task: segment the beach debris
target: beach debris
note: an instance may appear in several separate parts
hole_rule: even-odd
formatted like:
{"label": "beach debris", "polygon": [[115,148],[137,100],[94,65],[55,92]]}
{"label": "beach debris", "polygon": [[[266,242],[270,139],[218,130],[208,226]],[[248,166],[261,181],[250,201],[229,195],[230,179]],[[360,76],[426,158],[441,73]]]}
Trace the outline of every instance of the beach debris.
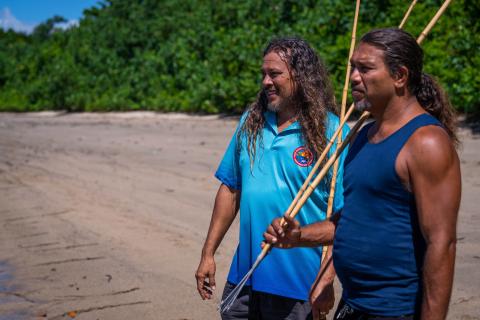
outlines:
{"label": "beach debris", "polygon": [[75,318],[77,316],[77,312],[75,311],[71,311],[67,312],[67,315],[71,318]]}

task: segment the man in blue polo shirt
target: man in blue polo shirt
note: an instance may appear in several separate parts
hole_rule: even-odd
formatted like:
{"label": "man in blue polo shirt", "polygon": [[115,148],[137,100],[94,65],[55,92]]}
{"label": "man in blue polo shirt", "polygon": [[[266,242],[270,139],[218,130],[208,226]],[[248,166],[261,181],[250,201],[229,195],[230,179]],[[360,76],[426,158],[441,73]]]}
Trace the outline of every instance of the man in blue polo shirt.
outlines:
{"label": "man in blue polo shirt", "polygon": [[[262,68],[262,87],[255,101],[244,114],[215,175],[221,182],[216,198],[209,230],[202,252],[201,260],[196,274],[198,291],[203,299],[210,299],[215,288],[215,267],[214,254],[240,207],[240,237],[238,247],[233,259],[224,292],[224,298],[249,270],[261,250],[260,244],[263,240],[263,232],[273,219],[282,215],[288,207],[313,167],[316,158],[322,151],[339,124],[333,94],[325,68],[314,51],[304,40],[294,38],[273,39],[264,52]],[[311,319],[311,309],[308,298],[310,288],[320,267],[322,247],[311,248],[297,248],[290,250],[272,250],[256,270],[231,309],[222,315],[222,319]],[[316,189],[297,217],[301,224],[309,224],[326,218],[329,187],[328,181]],[[342,207],[342,165],[340,165],[334,206],[336,211]]]}

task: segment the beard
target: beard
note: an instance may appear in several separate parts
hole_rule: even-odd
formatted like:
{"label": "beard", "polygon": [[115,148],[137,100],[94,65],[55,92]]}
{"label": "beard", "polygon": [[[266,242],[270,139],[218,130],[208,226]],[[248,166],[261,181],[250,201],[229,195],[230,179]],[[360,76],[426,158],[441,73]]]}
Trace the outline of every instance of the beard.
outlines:
{"label": "beard", "polygon": [[268,102],[267,105],[267,110],[277,113],[284,110],[284,109],[292,107],[294,104],[294,97],[290,96],[291,97],[282,97],[280,100],[280,101],[274,103]]}
{"label": "beard", "polygon": [[283,109],[281,103],[268,103],[267,105],[267,109],[272,112],[278,112]]}
{"label": "beard", "polygon": [[356,110],[361,112],[368,111],[371,107],[371,103],[365,99],[363,99],[357,102],[354,102],[355,108]]}

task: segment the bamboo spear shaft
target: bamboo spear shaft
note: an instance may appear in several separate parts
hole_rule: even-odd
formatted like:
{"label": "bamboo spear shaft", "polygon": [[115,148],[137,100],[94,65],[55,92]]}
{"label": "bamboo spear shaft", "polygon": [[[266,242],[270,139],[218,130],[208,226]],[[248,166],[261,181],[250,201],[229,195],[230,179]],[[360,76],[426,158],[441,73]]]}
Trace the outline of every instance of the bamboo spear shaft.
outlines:
{"label": "bamboo spear shaft", "polygon": [[408,9],[401,22],[399,26],[400,29],[402,29],[408,18],[410,14],[417,2],[417,0],[413,0]]}
{"label": "bamboo spear shaft", "polygon": [[[359,9],[360,5],[360,0],[357,0],[356,4],[354,20],[352,30],[350,46],[349,55],[348,55],[346,72],[344,85],[341,104],[340,119],[342,121],[345,117],[345,111],[346,107],[350,76],[351,65],[350,62],[355,47],[357,26]],[[339,162],[335,161],[333,168],[332,177],[329,195],[326,216],[328,220],[330,218],[333,210],[333,205],[335,193],[336,184]],[[328,246],[324,246],[322,252],[322,261],[324,260],[327,250]],[[341,144],[342,140],[342,134],[339,134],[337,138],[337,145]]]}
{"label": "bamboo spear shaft", "polygon": [[427,26],[421,33],[419,37],[417,39],[417,44],[421,44],[425,38],[444,12],[445,11],[452,0],[446,0],[440,8]]}

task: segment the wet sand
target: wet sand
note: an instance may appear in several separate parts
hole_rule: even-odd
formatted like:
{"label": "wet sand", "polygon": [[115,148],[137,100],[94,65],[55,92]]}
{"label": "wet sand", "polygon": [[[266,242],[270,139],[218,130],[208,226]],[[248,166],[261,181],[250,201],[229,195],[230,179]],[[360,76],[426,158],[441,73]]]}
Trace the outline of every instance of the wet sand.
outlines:
{"label": "wet sand", "polygon": [[[216,308],[238,237],[238,220],[228,233],[217,253],[217,293],[212,301],[202,301],[197,294],[194,275],[209,222],[215,194],[219,184],[212,175],[234,130],[238,119],[143,113],[117,114],[70,114],[39,113],[35,114],[0,114],[0,319],[177,319],[219,319]],[[458,228],[457,265],[449,319],[480,319],[480,232],[480,214],[478,209],[480,189],[480,136],[463,127],[461,134],[463,146],[460,150],[463,180],[463,196]]]}

